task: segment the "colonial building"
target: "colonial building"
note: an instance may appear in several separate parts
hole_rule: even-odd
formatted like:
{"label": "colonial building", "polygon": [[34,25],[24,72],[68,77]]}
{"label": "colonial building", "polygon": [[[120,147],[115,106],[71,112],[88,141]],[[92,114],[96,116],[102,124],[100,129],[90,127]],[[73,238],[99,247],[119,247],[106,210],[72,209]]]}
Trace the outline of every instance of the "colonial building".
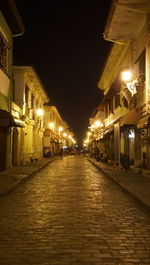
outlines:
{"label": "colonial building", "polygon": [[45,157],[48,153],[49,156],[53,156],[59,153],[62,143],[62,135],[64,128],[63,121],[56,107],[54,106],[50,106],[46,105],[48,106],[44,106],[44,126],[45,132],[44,130],[43,147],[43,153]]}
{"label": "colonial building", "polygon": [[103,125],[104,115],[104,106],[105,105],[101,104],[99,106],[95,108],[89,120],[89,129],[90,129],[87,133],[87,139],[89,143],[90,148],[90,152],[93,154],[95,154],[95,151],[96,153],[98,148],[100,154],[100,149],[102,153],[103,151],[102,145],[100,139],[102,139],[103,135],[104,123]]}
{"label": "colonial building", "polygon": [[49,100],[47,93],[38,75],[33,67],[29,66],[13,66],[14,80],[14,88],[12,109],[12,113],[17,119],[17,121],[23,123],[23,128],[13,128],[13,164],[16,165],[22,164],[34,161],[43,158],[43,134],[44,130],[43,125],[43,117],[44,113],[43,108],[43,104],[48,102]]}
{"label": "colonial building", "polygon": [[61,117],[56,107],[55,106],[45,105],[44,108],[44,129],[43,148],[43,152],[44,156],[51,156],[58,155],[61,149],[64,148],[64,149],[74,144],[73,134],[70,130],[68,125],[67,124]]}
{"label": "colonial building", "polygon": [[[112,157],[116,163],[120,163],[123,155],[125,155],[133,166],[150,169],[150,14],[150,0],[145,0],[133,1],[125,0],[127,1],[119,0],[117,2],[113,1],[110,9],[104,33],[105,40],[112,42],[113,45],[101,75],[99,79],[98,86],[104,93],[104,98],[103,103],[105,106],[105,117],[103,121],[104,127],[104,134],[103,138],[106,138],[107,146],[106,150],[109,157]],[[125,78],[121,79],[121,74],[127,74]]]}
{"label": "colonial building", "polygon": [[11,115],[13,83],[12,67],[13,61],[12,62],[13,54],[13,38],[22,35],[24,32],[24,27],[20,16],[15,3],[13,0],[7,1],[9,0],[1,0],[0,7],[1,5],[0,16],[0,149],[1,147],[0,156],[0,171],[10,168],[12,165],[12,139],[11,135],[12,131],[12,127],[20,126],[14,119],[12,115]]}

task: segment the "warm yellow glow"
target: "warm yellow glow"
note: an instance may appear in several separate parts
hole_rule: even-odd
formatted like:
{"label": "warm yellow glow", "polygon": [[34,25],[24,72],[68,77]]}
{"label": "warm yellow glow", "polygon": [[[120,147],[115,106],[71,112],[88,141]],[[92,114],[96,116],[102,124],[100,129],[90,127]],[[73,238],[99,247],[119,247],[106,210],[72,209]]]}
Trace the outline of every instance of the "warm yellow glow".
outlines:
{"label": "warm yellow glow", "polygon": [[69,135],[68,138],[71,139],[71,135]]}
{"label": "warm yellow glow", "polygon": [[100,121],[97,120],[95,123],[95,126],[98,127],[100,126]]}
{"label": "warm yellow glow", "polygon": [[87,132],[87,135],[90,136],[91,136],[91,132]]}
{"label": "warm yellow glow", "polygon": [[67,133],[63,133],[63,136],[66,137],[67,135]]}
{"label": "warm yellow glow", "polygon": [[39,116],[43,116],[44,112],[43,109],[37,109],[37,115]]}
{"label": "warm yellow glow", "polygon": [[59,127],[58,129],[61,133],[63,131],[63,127]]}
{"label": "warm yellow glow", "polygon": [[123,81],[127,82],[132,80],[132,72],[129,70],[125,70],[127,71],[123,71],[121,74],[121,77]]}
{"label": "warm yellow glow", "polygon": [[54,127],[54,123],[50,122],[49,125],[50,129],[53,129]]}
{"label": "warm yellow glow", "polygon": [[71,137],[72,142],[75,144],[76,144],[76,141]]}

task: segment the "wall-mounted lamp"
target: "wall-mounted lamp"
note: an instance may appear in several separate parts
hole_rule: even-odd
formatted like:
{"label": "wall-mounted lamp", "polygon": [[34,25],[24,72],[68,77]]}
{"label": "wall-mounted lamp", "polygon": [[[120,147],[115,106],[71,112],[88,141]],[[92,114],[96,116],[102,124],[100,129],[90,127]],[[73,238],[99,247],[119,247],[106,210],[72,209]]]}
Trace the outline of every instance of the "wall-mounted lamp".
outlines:
{"label": "wall-mounted lamp", "polygon": [[51,130],[54,129],[54,124],[55,123],[51,122],[49,123],[49,127]]}
{"label": "wall-mounted lamp", "polygon": [[63,127],[60,126],[58,129],[60,133],[61,132],[63,131]]}
{"label": "wall-mounted lamp", "polygon": [[121,72],[121,78],[124,82],[128,82],[132,81],[133,77],[133,75],[131,71],[129,70],[125,70]]}
{"label": "wall-mounted lamp", "polygon": [[87,134],[89,138],[92,134],[89,130],[87,133]]}
{"label": "wall-mounted lamp", "polygon": [[37,115],[41,117],[41,115],[42,117],[44,113],[43,109],[37,109]]}
{"label": "wall-mounted lamp", "polygon": [[64,132],[63,135],[65,138],[67,135],[67,133]]}
{"label": "wall-mounted lamp", "polygon": [[132,95],[132,96],[137,93],[136,85],[138,84],[138,80],[136,79],[134,79],[133,74],[131,70],[125,70],[121,72],[121,77],[122,81],[126,84],[126,86]]}
{"label": "wall-mounted lamp", "polygon": [[103,123],[99,120],[95,121],[95,122],[93,126],[95,128],[103,127]]}

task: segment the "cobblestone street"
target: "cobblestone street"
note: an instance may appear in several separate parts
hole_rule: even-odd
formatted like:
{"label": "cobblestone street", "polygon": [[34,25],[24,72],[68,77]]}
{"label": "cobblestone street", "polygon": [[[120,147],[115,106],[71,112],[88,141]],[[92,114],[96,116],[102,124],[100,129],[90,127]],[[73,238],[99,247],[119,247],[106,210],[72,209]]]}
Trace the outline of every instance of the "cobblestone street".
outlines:
{"label": "cobblestone street", "polygon": [[150,220],[138,206],[110,180],[101,172],[96,168],[85,158],[81,156],[69,156],[53,162],[43,169],[32,178],[5,197],[0,199],[0,264],[5,265],[28,265],[32,264],[49,265],[102,265],[135,265],[150,264]]}

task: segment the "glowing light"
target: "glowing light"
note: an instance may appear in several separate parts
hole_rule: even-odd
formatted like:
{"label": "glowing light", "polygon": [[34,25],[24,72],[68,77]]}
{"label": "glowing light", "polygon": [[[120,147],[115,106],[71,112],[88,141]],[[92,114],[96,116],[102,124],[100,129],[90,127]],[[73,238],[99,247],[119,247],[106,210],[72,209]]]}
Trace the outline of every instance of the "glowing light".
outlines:
{"label": "glowing light", "polygon": [[90,136],[91,136],[91,132],[87,132],[87,135]]}
{"label": "glowing light", "polygon": [[63,133],[63,136],[66,137],[67,135],[67,133]]}
{"label": "glowing light", "polygon": [[100,127],[100,123],[101,125],[100,121],[96,121],[95,124],[96,127]]}
{"label": "glowing light", "polygon": [[132,80],[132,72],[128,70],[125,70],[127,71],[123,71],[121,74],[121,77],[123,81],[127,82]]}
{"label": "glowing light", "polygon": [[59,127],[58,129],[61,133],[63,131],[63,127]]}
{"label": "glowing light", "polygon": [[52,123],[49,123],[50,130],[51,129],[55,128],[54,127],[54,123],[50,122]]}
{"label": "glowing light", "polygon": [[39,116],[43,116],[44,112],[43,109],[37,109],[37,115]]}

